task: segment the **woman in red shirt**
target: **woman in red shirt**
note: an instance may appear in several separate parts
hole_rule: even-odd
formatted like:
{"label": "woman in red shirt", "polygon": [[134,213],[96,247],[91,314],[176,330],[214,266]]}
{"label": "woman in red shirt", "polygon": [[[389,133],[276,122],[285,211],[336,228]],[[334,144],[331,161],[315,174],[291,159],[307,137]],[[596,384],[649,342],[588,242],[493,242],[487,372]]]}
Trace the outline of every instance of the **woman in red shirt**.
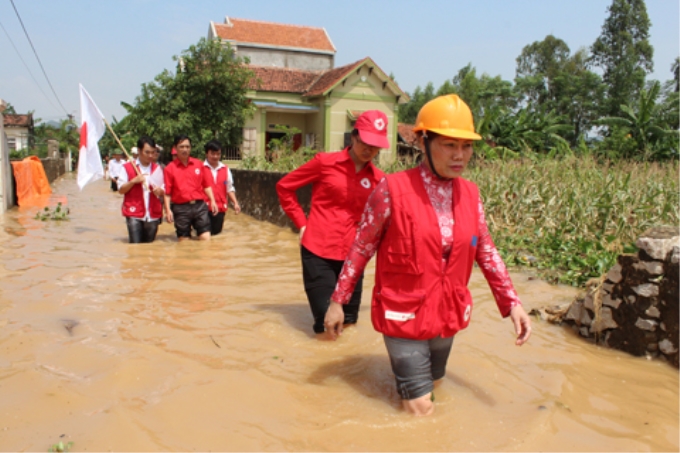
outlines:
{"label": "woman in red shirt", "polygon": [[[367,198],[384,175],[372,162],[382,148],[388,148],[387,129],[387,117],[382,111],[373,110],[365,112],[358,117],[351,135],[351,145],[339,152],[319,153],[310,161],[288,174],[277,183],[277,191],[282,208],[300,231],[301,256],[304,286],[314,320],[313,329],[316,334],[324,332],[324,318],[344,260],[354,239]],[[342,323],[353,324],[357,322],[362,290],[363,273],[357,276],[357,283],[343,308]],[[309,217],[306,216],[297,199],[296,190],[312,183],[312,196]]]}
{"label": "woman in red shirt", "polygon": [[436,98],[423,106],[418,115],[414,129],[426,158],[419,167],[390,175],[380,182],[368,200],[359,231],[345,262],[325,320],[326,328],[334,339],[342,332],[343,309],[355,284],[356,278],[364,269],[369,259],[377,252],[376,273],[371,312],[373,325],[383,336],[404,408],[415,415],[429,415],[434,411],[433,394],[434,382],[443,378],[454,335],[468,325],[472,312],[472,300],[467,286],[474,261],[478,263],[490,286],[502,317],[510,316],[517,334],[516,344],[521,345],[529,339],[531,331],[530,320],[523,308],[502,260],[490,236],[477,186],[461,177],[473,153],[472,141],[482,138],[475,132],[471,110],[456,94]]}

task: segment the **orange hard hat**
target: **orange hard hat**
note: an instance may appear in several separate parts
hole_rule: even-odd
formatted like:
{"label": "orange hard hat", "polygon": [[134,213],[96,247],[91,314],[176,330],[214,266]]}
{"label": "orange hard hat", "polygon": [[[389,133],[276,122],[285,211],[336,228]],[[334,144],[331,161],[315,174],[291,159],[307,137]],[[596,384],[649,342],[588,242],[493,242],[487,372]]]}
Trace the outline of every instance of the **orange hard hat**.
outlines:
{"label": "orange hard hat", "polygon": [[482,137],[475,132],[473,116],[469,107],[458,95],[452,94],[440,96],[426,103],[419,111],[413,131],[430,131],[440,135],[455,138],[475,140],[480,140]]}

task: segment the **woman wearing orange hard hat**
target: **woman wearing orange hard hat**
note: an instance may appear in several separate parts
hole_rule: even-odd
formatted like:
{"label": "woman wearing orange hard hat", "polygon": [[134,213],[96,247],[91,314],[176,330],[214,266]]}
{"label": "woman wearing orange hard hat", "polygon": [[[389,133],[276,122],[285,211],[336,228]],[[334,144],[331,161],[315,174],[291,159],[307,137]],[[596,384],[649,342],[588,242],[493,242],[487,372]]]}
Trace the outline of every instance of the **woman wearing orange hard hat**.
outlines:
{"label": "woman wearing orange hard hat", "polygon": [[325,319],[326,328],[335,339],[342,331],[342,305],[346,303],[356,281],[373,255],[377,251],[375,281],[372,303],[373,327],[383,335],[404,408],[415,415],[430,415],[434,410],[433,384],[443,377],[455,334],[469,325],[473,303],[467,286],[474,261],[478,263],[491,289],[501,315],[511,318],[517,336],[516,345],[523,345],[531,335],[531,323],[514,288],[504,264],[490,236],[477,186],[461,177],[473,153],[472,141],[482,139],[475,131],[472,114],[467,104],[456,95],[446,95],[434,99],[423,106],[418,115],[414,129],[425,158],[419,167],[385,176],[368,199],[360,227],[342,270]]}

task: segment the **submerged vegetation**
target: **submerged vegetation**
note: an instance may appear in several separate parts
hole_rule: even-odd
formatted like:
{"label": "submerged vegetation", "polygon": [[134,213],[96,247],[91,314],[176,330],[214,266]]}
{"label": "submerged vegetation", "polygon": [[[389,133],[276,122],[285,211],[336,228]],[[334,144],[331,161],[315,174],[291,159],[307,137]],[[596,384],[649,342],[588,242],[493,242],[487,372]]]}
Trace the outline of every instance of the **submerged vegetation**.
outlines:
{"label": "submerged vegetation", "polygon": [[46,207],[41,211],[36,214],[35,219],[43,221],[52,220],[60,221],[65,220],[69,220],[69,217],[68,217],[70,210],[67,208],[62,207],[62,203],[60,201],[57,206],[51,211],[49,207]]}
{"label": "submerged vegetation", "polygon": [[65,443],[62,441],[59,442],[54,444],[49,447],[48,452],[56,452],[58,453],[69,452],[72,447],[74,443],[73,441]]}

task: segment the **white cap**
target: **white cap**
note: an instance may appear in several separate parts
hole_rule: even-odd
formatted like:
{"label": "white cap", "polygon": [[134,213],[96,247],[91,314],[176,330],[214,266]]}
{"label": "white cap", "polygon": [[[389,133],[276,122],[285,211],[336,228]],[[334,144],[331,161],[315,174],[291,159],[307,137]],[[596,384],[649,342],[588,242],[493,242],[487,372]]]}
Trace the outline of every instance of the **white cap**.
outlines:
{"label": "white cap", "polygon": [[138,148],[136,147],[132,147],[131,149],[131,153],[134,154],[138,154]]}

